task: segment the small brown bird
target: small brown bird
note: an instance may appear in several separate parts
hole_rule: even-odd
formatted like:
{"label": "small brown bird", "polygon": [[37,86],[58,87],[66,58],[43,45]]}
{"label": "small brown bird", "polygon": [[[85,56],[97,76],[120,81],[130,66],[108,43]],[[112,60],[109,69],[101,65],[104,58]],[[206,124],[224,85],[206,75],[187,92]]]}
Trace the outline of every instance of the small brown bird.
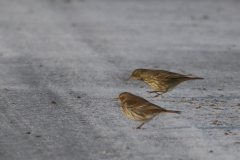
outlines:
{"label": "small brown bird", "polygon": [[154,117],[159,114],[168,113],[175,113],[179,114],[182,112],[178,111],[167,110],[156,105],[151,103],[148,101],[140,97],[127,92],[122,92],[116,100],[121,102],[121,109],[124,114],[129,118],[135,121],[143,122],[135,129],[140,129],[143,124],[149,121]]}
{"label": "small brown bird", "polygon": [[[176,86],[185,81],[191,80],[202,79],[204,78],[196,77],[190,77],[180,74],[166,71],[162,70],[158,70],[142,69],[137,69],[135,70],[134,70],[131,76],[126,80],[130,79],[134,79],[139,80],[144,82],[148,85],[153,89],[156,91],[148,91],[148,93],[156,93],[157,95],[153,97],[158,97],[158,96],[163,94],[174,89]],[[163,92],[161,94],[157,93],[159,92]]]}

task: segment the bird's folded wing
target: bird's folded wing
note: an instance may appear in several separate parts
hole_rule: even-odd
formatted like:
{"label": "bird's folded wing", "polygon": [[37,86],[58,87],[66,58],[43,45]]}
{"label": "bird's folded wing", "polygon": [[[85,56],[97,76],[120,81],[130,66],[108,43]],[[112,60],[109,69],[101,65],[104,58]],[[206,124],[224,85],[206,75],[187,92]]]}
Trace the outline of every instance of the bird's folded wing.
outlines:
{"label": "bird's folded wing", "polygon": [[150,103],[149,104],[138,108],[136,109],[141,110],[146,110],[144,111],[149,110],[149,111],[152,110],[153,111],[158,110],[162,110],[163,111],[167,109],[165,109],[160,107],[154,104]]}
{"label": "bird's folded wing", "polygon": [[155,77],[158,78],[163,79],[168,78],[166,79],[171,78],[178,78],[187,77],[187,76],[180,74],[171,72],[163,71],[165,72],[162,71],[158,73],[155,73]]}
{"label": "bird's folded wing", "polygon": [[128,108],[126,109],[133,111],[131,112],[135,112],[149,115],[153,114],[151,115],[162,113],[160,112],[165,112],[166,110],[166,109],[159,107],[153,104],[150,103],[145,105],[140,105],[136,107],[132,108]]}
{"label": "bird's folded wing", "polygon": [[124,107],[129,108],[130,109],[131,108],[135,108],[133,109],[137,108],[140,108],[145,106],[149,104],[149,102],[147,101],[138,101],[132,100],[128,100],[123,103]]}
{"label": "bird's folded wing", "polygon": [[124,105],[126,108],[131,110],[132,109],[142,111],[148,111],[146,110],[151,111],[151,110],[153,111],[160,110],[165,111],[166,109],[160,107],[154,104],[147,102],[149,101],[143,102],[141,101],[137,102],[133,100],[128,100],[124,102]]}

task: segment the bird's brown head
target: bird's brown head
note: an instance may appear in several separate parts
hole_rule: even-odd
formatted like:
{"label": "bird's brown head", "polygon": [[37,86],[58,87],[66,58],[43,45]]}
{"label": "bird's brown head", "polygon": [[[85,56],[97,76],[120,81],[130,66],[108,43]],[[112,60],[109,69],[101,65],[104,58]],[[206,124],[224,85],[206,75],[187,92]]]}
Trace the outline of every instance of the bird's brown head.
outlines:
{"label": "bird's brown head", "polygon": [[146,70],[142,69],[137,69],[133,71],[131,76],[128,78],[131,79],[143,80],[142,76],[141,78],[142,73]]}
{"label": "bird's brown head", "polygon": [[127,92],[122,92],[124,93],[121,93],[117,99],[117,101],[118,101],[122,102],[128,98],[128,97],[133,96],[132,94]]}

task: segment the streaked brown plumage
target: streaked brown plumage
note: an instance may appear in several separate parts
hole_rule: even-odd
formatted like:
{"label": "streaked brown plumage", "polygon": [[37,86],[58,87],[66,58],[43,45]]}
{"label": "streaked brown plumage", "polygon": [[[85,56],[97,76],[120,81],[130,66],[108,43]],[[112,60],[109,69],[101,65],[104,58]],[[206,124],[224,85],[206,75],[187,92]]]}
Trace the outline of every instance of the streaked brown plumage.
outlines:
{"label": "streaked brown plumage", "polygon": [[122,92],[117,99],[117,101],[120,101],[121,103],[122,108],[121,109],[124,114],[129,118],[135,121],[143,122],[136,128],[139,129],[140,129],[143,124],[149,121],[154,117],[159,114],[166,113],[175,113],[179,114],[182,112],[178,111],[167,110],[156,105],[151,103],[148,101],[140,97],[127,92]]}
{"label": "streaked brown plumage", "polygon": [[[180,74],[166,71],[162,70],[158,70],[142,69],[137,69],[135,70],[134,70],[130,78],[128,79],[134,79],[139,80],[144,82],[148,85],[153,89],[156,91],[147,91],[150,93],[156,93],[158,94],[154,97],[156,97],[174,89],[176,86],[185,81],[191,80],[202,79],[204,78],[196,77],[190,77]],[[163,92],[160,94],[157,92]]]}

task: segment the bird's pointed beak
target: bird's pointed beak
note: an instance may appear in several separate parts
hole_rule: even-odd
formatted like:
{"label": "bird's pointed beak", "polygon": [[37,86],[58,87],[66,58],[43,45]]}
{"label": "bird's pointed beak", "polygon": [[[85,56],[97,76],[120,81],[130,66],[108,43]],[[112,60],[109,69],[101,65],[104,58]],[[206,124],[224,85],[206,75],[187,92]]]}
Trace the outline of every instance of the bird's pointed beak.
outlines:
{"label": "bird's pointed beak", "polygon": [[130,77],[125,80],[126,81],[127,81],[131,79],[133,77]]}
{"label": "bird's pointed beak", "polygon": [[119,101],[119,99],[118,98],[114,98],[115,101]]}

